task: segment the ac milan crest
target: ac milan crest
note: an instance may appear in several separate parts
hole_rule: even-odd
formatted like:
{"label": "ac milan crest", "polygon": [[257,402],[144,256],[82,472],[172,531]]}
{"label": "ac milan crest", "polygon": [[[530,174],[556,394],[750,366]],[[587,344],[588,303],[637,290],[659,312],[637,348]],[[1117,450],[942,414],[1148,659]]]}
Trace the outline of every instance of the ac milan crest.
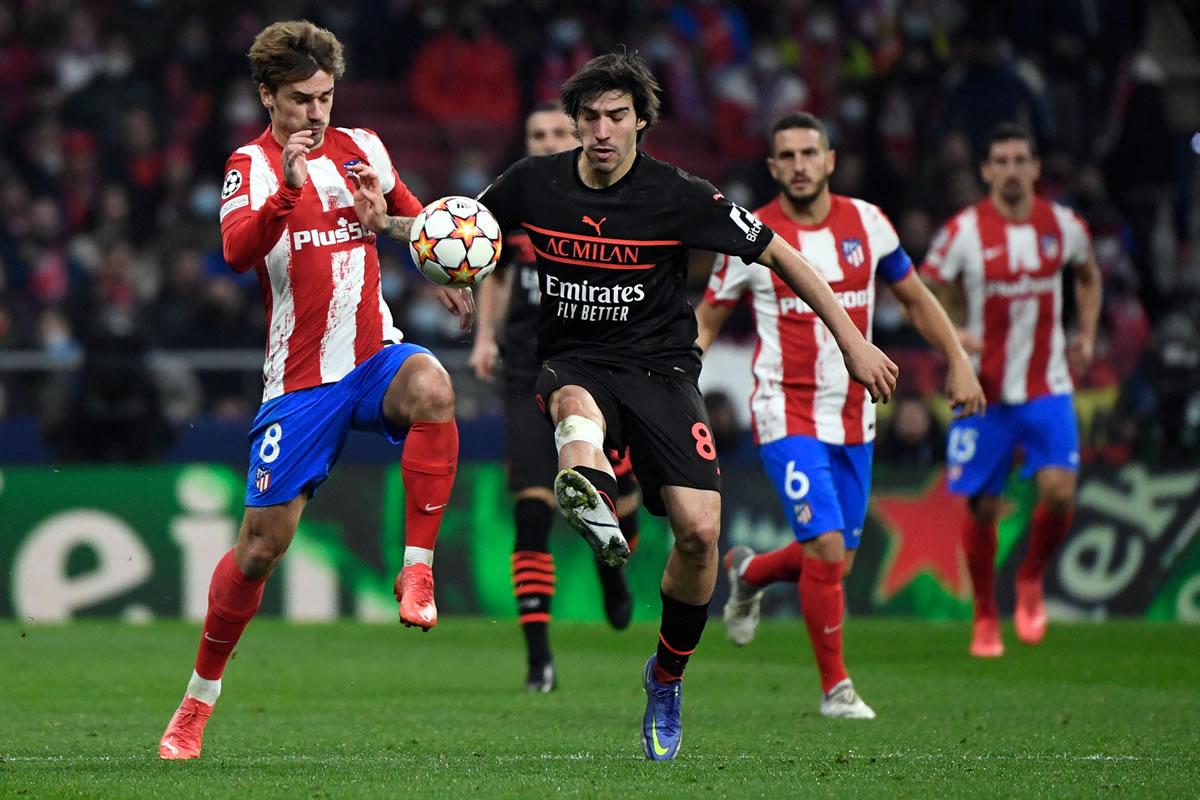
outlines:
{"label": "ac milan crest", "polygon": [[271,479],[271,469],[260,466],[256,467],[255,478],[255,486],[260,494],[265,493],[269,487]]}
{"label": "ac milan crest", "polygon": [[861,240],[855,238],[843,240],[841,246],[844,258],[853,267],[861,267],[865,261],[865,255]]}

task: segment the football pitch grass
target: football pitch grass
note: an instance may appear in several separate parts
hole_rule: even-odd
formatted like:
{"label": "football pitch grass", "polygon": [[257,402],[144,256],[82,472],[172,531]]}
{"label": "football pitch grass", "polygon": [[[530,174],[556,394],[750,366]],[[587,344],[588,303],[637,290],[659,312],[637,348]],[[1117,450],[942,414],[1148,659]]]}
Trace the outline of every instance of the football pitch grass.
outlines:
{"label": "football pitch grass", "polygon": [[561,688],[549,695],[527,695],[519,636],[513,621],[447,618],[429,635],[400,627],[346,623],[305,627],[260,619],[251,625],[226,675],[224,694],[208,727],[204,756],[199,762],[162,762],[156,744],[188,678],[198,627],[178,622],[140,626],[88,621],[60,626],[0,625],[0,796],[57,797],[645,797],[1195,797],[1200,791],[1200,631],[1185,626],[1136,622],[1053,626],[1042,647],[1021,647],[1007,628],[1008,656],[986,663],[966,656],[967,625],[855,618],[847,628],[848,659],[858,688],[880,715],[874,722],[822,719],[813,662],[801,622],[765,622],[755,643],[740,650],[724,639],[721,622],[714,618],[685,682],[683,749],[674,763],[649,763],[642,756],[638,735],[644,700],[639,674],[657,633],[646,623],[620,634],[595,624],[557,624],[553,630]]}

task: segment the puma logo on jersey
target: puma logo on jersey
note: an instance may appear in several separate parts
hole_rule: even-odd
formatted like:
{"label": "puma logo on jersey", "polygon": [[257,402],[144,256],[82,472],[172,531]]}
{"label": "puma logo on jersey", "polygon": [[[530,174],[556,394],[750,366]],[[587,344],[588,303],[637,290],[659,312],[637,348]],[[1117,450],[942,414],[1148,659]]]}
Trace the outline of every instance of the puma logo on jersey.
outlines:
{"label": "puma logo on jersey", "polygon": [[597,236],[601,236],[601,226],[607,219],[607,217],[603,217],[600,221],[594,221],[589,215],[584,215],[581,220],[584,223],[592,227],[596,230]]}
{"label": "puma logo on jersey", "polygon": [[348,222],[345,218],[341,218],[338,223],[338,227],[332,230],[320,230],[316,228],[292,232],[293,249],[298,251],[309,245],[316,246],[328,246],[362,239],[369,234],[358,221]]}

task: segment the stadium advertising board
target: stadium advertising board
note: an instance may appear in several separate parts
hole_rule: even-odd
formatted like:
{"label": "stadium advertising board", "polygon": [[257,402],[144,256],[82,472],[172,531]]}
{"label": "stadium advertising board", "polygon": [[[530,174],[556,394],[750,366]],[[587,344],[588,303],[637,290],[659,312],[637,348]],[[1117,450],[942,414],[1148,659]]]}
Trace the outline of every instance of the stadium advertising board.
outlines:
{"label": "stadium advertising board", "polygon": [[[0,471],[0,616],[47,622],[87,617],[199,619],[204,613],[211,568],[236,538],[245,476],[227,465],[199,465],[144,467],[11,468]],[[1083,474],[1073,532],[1047,572],[1047,594],[1051,613],[1061,618],[1101,618],[1120,615],[1200,622],[1200,470],[1161,473],[1134,463],[1121,468],[1092,468]],[[383,468],[346,464],[323,486],[302,521],[297,538],[264,599],[264,613],[310,622],[344,617],[385,621],[395,618],[391,586],[403,555],[403,490],[398,466]],[[969,617],[969,583],[958,540],[964,509],[947,493],[941,472],[891,475],[880,469],[855,570],[846,582],[849,611],[961,619]],[[513,529],[502,464],[473,461],[462,466],[438,546],[438,607],[446,614],[478,614],[499,618],[515,617],[509,572]],[[755,467],[733,465],[724,470],[726,494],[722,548],[744,543],[760,551],[786,544],[792,537],[772,489]],[[561,522],[552,537],[559,578],[553,613],[560,619],[601,620],[600,589],[587,547]],[[671,539],[663,521],[642,514],[642,540],[628,568],[639,620],[658,618],[657,584]],[[1031,485],[1013,480],[1008,490],[1009,510],[1001,526],[999,585],[1001,608],[1012,608],[1012,577],[1024,551],[1024,528],[1034,499]],[[796,594],[786,587],[774,587],[763,600],[766,616],[796,614]],[[726,592],[722,577],[712,607],[719,610]]]}

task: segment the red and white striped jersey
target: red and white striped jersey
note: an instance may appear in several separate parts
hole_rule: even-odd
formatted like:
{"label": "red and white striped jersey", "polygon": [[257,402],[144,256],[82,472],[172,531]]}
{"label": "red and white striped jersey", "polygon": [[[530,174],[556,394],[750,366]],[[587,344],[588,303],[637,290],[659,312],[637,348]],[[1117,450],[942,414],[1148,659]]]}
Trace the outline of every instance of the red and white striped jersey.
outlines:
{"label": "red and white striped jersey", "polygon": [[1090,256],[1090,237],[1085,223],[1069,209],[1036,197],[1029,220],[1019,223],[1005,221],[988,198],[960,212],[940,230],[921,269],[924,276],[943,283],[960,282],[965,296],[967,329],[983,341],[983,353],[974,360],[988,402],[1021,403],[1046,395],[1071,393],[1073,388],[1066,357],[1065,338],[1062,323],[1063,283],[1061,273],[1063,266],[1083,265]]}
{"label": "red and white striped jersey", "polygon": [[[719,255],[704,298],[710,304],[735,305],[746,292],[751,293],[758,340],[753,360],[755,387],[750,401],[755,443],[764,444],[792,435],[807,435],[831,444],[860,444],[875,439],[875,409],[864,386],[851,380],[840,350],[827,326],[775,273],[763,265]],[[832,194],[830,212],[821,226],[800,226],[786,215],[778,198],[754,213],[773,231],[794,246],[822,273],[864,337],[871,338],[876,274],[891,284],[911,274],[912,263],[901,247],[892,224],[878,207],[858,199]]]}
{"label": "red and white striped jersey", "polygon": [[353,207],[353,186],[346,177],[346,166],[361,160],[377,170],[391,215],[414,216],[422,206],[400,180],[378,135],[367,129],[327,128],[320,146],[307,155],[308,176],[302,188],[292,189],[284,184],[281,161],[282,149],[268,128],[259,138],[235,151],[227,161],[220,212],[224,258],[236,272],[256,269],[266,309],[268,336],[264,367],[264,402],[284,393],[338,381],[388,342],[403,339],[383,298],[375,235],[360,225]]}

